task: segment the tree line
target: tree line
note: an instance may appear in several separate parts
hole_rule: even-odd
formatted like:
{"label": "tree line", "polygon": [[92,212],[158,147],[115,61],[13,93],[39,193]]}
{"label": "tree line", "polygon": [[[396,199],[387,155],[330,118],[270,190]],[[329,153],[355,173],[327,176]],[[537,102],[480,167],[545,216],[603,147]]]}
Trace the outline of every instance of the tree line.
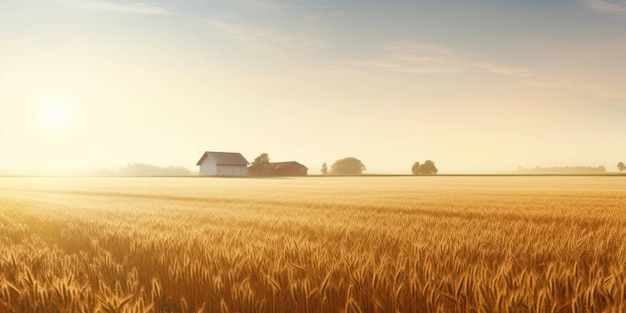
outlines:
{"label": "tree line", "polygon": [[188,168],[172,166],[164,167],[149,164],[137,163],[131,163],[119,168],[100,169],[93,172],[92,175],[97,176],[191,176],[192,174]]}
{"label": "tree line", "polygon": [[[528,168],[518,167],[517,172],[524,174],[602,174],[607,172],[606,167],[602,165],[595,167],[583,166],[561,167],[542,167],[538,166],[534,168]],[[626,169],[626,165],[622,162],[617,162],[617,168],[621,174]]]}
{"label": "tree line", "polygon": [[[335,161],[329,168],[327,163],[323,162],[320,172],[324,175],[358,175],[364,172],[366,168],[362,161],[354,157],[347,157]],[[520,167],[517,169],[518,173],[533,174],[582,174],[605,173],[606,169],[603,165],[595,167],[578,166],[570,167],[546,167],[526,168]],[[418,161],[413,164],[410,172],[414,175],[435,175],[439,172],[433,160],[427,160],[422,163]],[[261,153],[251,164],[249,171],[253,174],[260,174],[266,167],[269,162],[269,157],[267,153]],[[618,162],[617,167],[620,172],[626,171],[626,165],[622,162]]]}
{"label": "tree line", "polygon": [[606,173],[606,167],[601,165],[596,167],[583,166],[561,167],[542,167],[528,168],[519,167],[517,170],[518,173],[525,174],[602,174]]}
{"label": "tree line", "polygon": [[[321,172],[324,175],[359,175],[366,171],[366,167],[360,159],[353,157],[347,157],[345,158],[339,159],[332,164],[330,168],[326,162],[322,163]],[[262,153],[256,157],[248,168],[249,173],[254,176],[260,176],[265,172],[270,161],[269,155],[266,153]],[[413,175],[435,175],[439,171],[432,160],[427,160],[422,164],[415,162],[412,167],[411,171]]]}
{"label": "tree line", "polygon": [[[340,159],[334,162],[329,169],[326,162],[322,163],[321,173],[324,175],[330,174],[335,175],[357,175],[362,173],[366,168],[362,161],[353,157],[348,157],[346,158]],[[432,160],[427,160],[422,164],[419,162],[415,162],[411,168],[411,173],[414,175],[434,175],[438,173],[438,170],[435,164]]]}

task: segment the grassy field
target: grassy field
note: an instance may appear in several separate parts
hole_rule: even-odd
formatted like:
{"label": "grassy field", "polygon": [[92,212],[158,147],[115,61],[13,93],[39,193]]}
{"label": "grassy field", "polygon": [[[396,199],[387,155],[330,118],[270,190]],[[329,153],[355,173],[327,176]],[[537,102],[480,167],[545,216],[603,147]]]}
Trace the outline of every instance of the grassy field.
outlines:
{"label": "grassy field", "polygon": [[626,177],[315,177],[288,179],[164,178],[0,178],[0,312],[436,312],[626,312]]}

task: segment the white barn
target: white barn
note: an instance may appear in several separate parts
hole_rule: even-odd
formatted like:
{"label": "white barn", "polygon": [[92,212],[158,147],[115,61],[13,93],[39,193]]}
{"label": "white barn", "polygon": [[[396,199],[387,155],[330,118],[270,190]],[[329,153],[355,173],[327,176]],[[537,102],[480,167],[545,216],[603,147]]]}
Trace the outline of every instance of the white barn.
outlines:
{"label": "white barn", "polygon": [[199,167],[199,174],[202,176],[247,176],[247,167],[249,163],[240,153],[206,151],[197,163]]}

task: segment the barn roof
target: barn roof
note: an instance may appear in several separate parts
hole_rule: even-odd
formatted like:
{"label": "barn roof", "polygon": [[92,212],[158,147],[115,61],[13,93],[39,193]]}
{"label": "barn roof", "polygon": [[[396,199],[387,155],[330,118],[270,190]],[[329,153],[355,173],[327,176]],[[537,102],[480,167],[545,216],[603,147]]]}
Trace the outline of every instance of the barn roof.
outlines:
{"label": "barn roof", "polygon": [[288,167],[294,165],[298,165],[308,169],[307,167],[295,161],[290,161],[286,162],[274,162],[268,163],[267,168],[272,169],[278,169]]}
{"label": "barn roof", "polygon": [[239,153],[229,152],[220,152],[206,151],[199,160],[196,165],[200,165],[203,162],[205,158],[209,157],[215,161],[217,165],[241,165],[246,166],[250,163]]}

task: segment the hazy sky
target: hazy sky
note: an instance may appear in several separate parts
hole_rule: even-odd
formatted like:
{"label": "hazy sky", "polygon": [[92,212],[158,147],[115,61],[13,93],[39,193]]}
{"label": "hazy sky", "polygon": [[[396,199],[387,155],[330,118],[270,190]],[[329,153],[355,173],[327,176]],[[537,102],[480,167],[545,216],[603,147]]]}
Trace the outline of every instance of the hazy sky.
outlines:
{"label": "hazy sky", "polygon": [[0,0],[0,169],[85,169],[119,166],[132,162],[184,166],[192,168],[205,150],[240,152],[250,160],[265,151],[273,161],[297,160],[309,167],[311,173],[317,174],[322,165],[350,155],[363,160],[370,173],[409,172],[414,161],[434,160],[442,173],[515,171],[516,167],[602,165],[613,171],[617,162],[626,160],[626,0],[491,0],[385,1],[173,0],[135,1],[113,0]]}

